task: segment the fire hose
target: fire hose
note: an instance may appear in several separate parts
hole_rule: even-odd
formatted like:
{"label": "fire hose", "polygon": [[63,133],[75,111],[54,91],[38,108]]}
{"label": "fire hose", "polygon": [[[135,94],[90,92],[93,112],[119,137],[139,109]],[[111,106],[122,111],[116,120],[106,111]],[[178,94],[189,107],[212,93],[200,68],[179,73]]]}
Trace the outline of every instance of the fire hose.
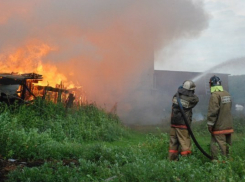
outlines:
{"label": "fire hose", "polygon": [[213,159],[213,157],[209,155],[209,154],[204,151],[197,141],[192,131],[188,122],[188,120],[185,114],[182,104],[181,104],[178,91],[177,92],[177,101],[182,115],[185,123],[187,127],[187,129],[192,139],[197,147],[202,153],[204,155],[211,160]]}

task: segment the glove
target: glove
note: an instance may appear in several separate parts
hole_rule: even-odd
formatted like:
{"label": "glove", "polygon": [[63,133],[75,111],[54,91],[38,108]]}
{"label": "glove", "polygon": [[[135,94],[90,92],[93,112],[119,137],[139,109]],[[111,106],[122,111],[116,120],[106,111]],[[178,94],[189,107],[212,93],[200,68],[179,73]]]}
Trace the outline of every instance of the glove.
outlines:
{"label": "glove", "polygon": [[212,126],[208,126],[208,130],[212,135],[213,127]]}

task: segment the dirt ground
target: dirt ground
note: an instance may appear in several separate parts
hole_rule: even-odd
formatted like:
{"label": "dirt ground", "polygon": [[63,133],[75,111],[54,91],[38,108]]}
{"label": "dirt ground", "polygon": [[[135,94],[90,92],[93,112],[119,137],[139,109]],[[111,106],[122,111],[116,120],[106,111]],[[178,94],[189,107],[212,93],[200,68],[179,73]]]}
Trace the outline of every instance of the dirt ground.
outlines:
{"label": "dirt ground", "polygon": [[[46,162],[44,160],[40,160],[30,161],[27,162],[23,160],[5,159],[0,158],[0,182],[3,182],[7,180],[7,174],[10,172],[14,170],[18,167],[24,168],[25,167],[37,167],[42,165]],[[65,165],[69,165],[72,161],[73,164],[78,165],[79,162],[77,160],[71,159],[66,159],[68,160],[63,160],[63,164]],[[51,160],[47,162],[56,162]]]}
{"label": "dirt ground", "polygon": [[43,164],[45,162],[43,161],[38,161],[28,162],[20,161],[12,159],[0,159],[0,182],[5,182],[3,181],[7,180],[7,174],[11,171],[15,170],[18,167],[30,167],[39,166]]}

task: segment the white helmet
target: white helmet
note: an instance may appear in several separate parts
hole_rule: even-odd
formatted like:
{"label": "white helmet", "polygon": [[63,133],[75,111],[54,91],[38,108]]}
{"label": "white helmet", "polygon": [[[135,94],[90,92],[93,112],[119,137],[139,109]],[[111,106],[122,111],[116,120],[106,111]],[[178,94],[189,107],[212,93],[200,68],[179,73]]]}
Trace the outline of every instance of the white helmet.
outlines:
{"label": "white helmet", "polygon": [[196,86],[194,82],[190,80],[186,80],[185,82],[184,80],[183,87],[184,88],[188,90],[195,90]]}

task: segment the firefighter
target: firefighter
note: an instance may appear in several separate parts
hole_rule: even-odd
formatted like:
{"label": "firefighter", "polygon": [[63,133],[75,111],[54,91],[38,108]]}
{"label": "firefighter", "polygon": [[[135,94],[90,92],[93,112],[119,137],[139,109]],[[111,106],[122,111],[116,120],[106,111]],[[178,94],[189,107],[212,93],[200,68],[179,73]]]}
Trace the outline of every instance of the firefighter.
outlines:
{"label": "firefighter", "polygon": [[228,156],[229,152],[229,147],[231,144],[231,133],[233,133],[233,121],[232,117],[231,110],[232,103],[230,94],[222,88],[221,81],[219,77],[214,75],[210,79],[209,83],[210,85],[211,97],[210,97],[208,110],[207,119],[208,130],[211,134],[211,154],[214,159],[216,159],[219,154],[225,155],[223,156]]}
{"label": "firefighter", "polygon": [[[169,156],[169,160],[178,160],[179,151],[182,156],[187,156],[192,153],[191,152],[191,139],[184,121],[184,117],[183,117],[178,104],[177,100],[177,96],[176,93],[173,97],[172,102],[171,124],[170,135]],[[188,80],[183,83],[183,85],[178,88],[179,98],[180,96],[180,101],[183,107],[185,114],[188,119],[189,125],[191,124],[192,120],[192,108],[194,108],[198,102],[199,101],[198,97],[194,94],[196,86],[194,82],[190,80]]]}

